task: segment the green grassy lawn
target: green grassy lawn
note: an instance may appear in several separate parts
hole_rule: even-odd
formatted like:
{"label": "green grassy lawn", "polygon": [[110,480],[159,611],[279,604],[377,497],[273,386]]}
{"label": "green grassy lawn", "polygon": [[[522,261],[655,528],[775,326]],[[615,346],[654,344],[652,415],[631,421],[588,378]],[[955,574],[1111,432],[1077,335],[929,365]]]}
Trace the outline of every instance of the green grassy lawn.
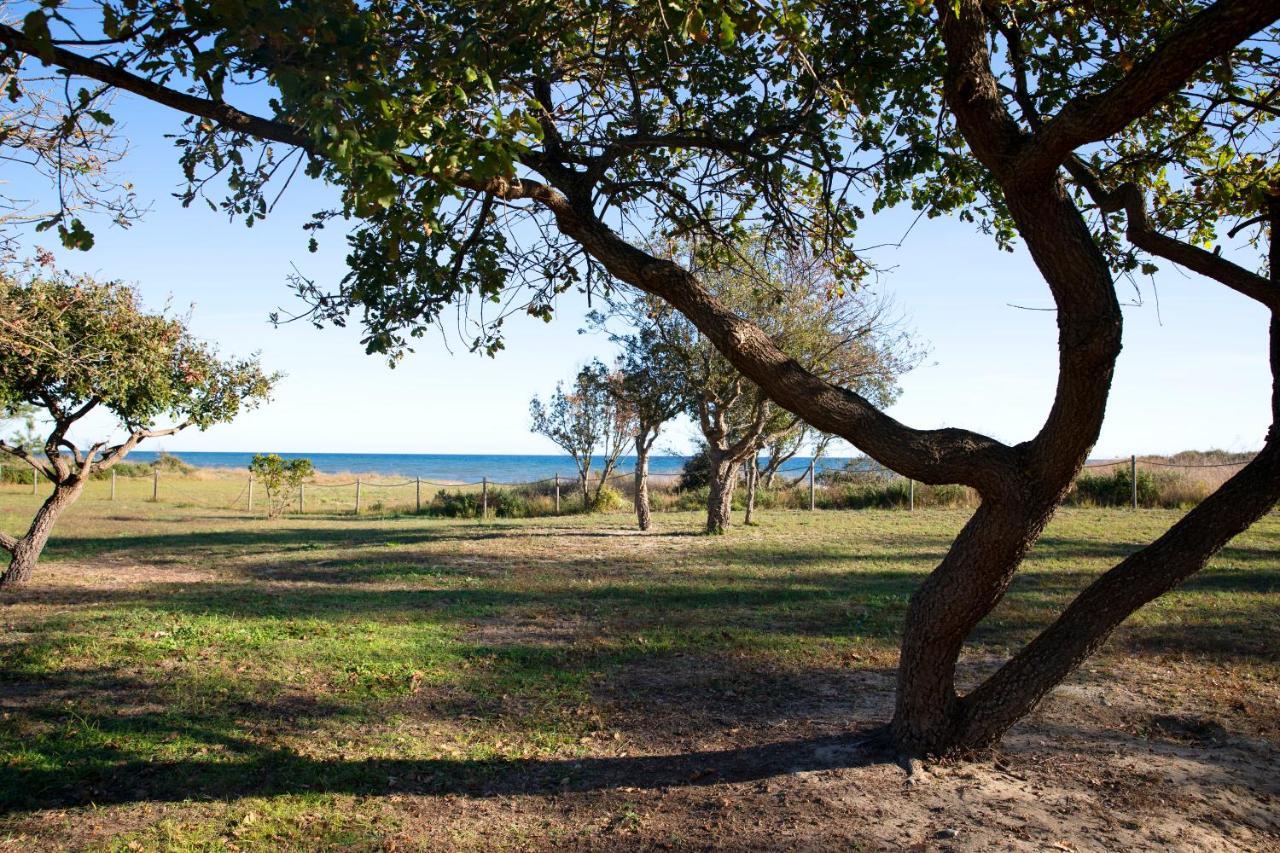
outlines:
{"label": "green grassy lawn", "polygon": [[[235,488],[220,482],[218,500],[152,504],[133,492],[112,502],[92,493],[65,517],[31,587],[4,595],[0,615],[0,849],[63,845],[129,849],[382,846],[424,838],[424,811],[437,810],[430,837],[445,845],[488,847],[499,830],[505,844],[538,846],[574,829],[543,814],[462,816],[455,803],[470,797],[553,798],[560,790],[675,784],[651,757],[710,749],[739,731],[761,732],[752,748],[869,725],[889,713],[897,638],[909,594],[966,518],[965,512],[764,512],[759,525],[719,537],[700,537],[694,514],[663,514],[651,535],[633,533],[626,515],[492,522],[330,516],[268,522],[231,510]],[[1273,515],[1231,544],[1200,577],[1134,616],[1079,678],[1123,689],[1154,708],[1193,701],[1235,731],[1275,742],[1280,711],[1280,517]],[[1001,606],[971,641],[964,677],[975,677],[1033,634],[1089,579],[1168,527],[1176,512],[1068,510],[1050,526]],[[0,492],[0,527],[18,532],[36,500],[12,485]],[[609,805],[612,831],[628,821],[626,800]]]}

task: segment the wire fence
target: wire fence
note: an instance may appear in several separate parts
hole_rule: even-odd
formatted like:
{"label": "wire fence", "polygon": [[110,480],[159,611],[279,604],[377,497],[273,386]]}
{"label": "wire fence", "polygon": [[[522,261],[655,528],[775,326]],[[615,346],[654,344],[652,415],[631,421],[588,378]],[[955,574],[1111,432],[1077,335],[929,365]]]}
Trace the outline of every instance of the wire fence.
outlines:
{"label": "wire fence", "polygon": [[[467,517],[568,514],[590,506],[599,492],[610,492],[605,508],[621,509],[633,501],[635,486],[634,472],[612,473],[602,482],[594,471],[584,484],[576,473],[515,482],[487,478],[462,482],[415,477],[395,479],[358,476],[336,481],[322,476],[285,495],[268,495],[263,484],[248,477],[162,471],[157,467],[148,477],[119,476],[113,471],[88,483],[81,499],[132,502],[151,502],[267,514],[274,500],[277,512],[290,515],[342,515],[428,513]],[[963,486],[925,486],[888,470],[866,465],[824,469],[809,464],[780,468],[770,485],[761,484],[757,504],[762,508],[821,509],[904,508],[977,505],[977,495]],[[1250,460],[1244,458],[1219,461],[1188,461],[1135,457],[1087,462],[1066,502],[1079,505],[1145,507],[1181,507],[1197,504]],[[649,484],[655,510],[697,508],[702,494],[676,491],[678,474],[650,474]],[[29,468],[10,463],[0,465],[0,494],[47,496],[52,486]]]}

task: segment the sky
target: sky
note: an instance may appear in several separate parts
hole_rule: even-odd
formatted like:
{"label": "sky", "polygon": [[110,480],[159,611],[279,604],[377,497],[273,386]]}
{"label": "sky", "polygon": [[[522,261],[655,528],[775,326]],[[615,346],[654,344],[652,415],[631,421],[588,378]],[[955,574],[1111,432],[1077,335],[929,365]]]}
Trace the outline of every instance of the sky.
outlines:
{"label": "sky", "polygon": [[[273,214],[250,229],[198,204],[184,210],[172,194],[183,185],[174,147],[162,135],[178,129],[178,115],[123,95],[113,112],[132,148],[117,173],[132,182],[149,213],[128,230],[93,221],[97,245],[87,253],[63,250],[52,235],[32,235],[26,246],[53,249],[59,267],[135,284],[150,307],[191,311],[191,329],[229,354],[260,352],[265,367],[286,373],[270,405],[202,433],[191,431],[153,443],[148,449],[253,452],[556,453],[550,441],[529,433],[529,397],[546,394],[592,357],[612,358],[611,344],[599,334],[581,334],[586,299],[577,293],[562,296],[551,324],[521,315],[507,324],[506,348],[493,359],[429,337],[393,369],[382,357],[364,355],[357,328],[317,330],[303,321],[274,328],[267,319],[271,311],[300,309],[286,284],[293,267],[320,282],[336,283],[345,272],[343,241],[333,232],[316,255],[308,253],[302,225],[312,211],[331,203],[331,190],[303,179],[290,188]],[[929,356],[901,381],[902,394],[890,413],[914,427],[967,427],[1011,443],[1034,436],[1051,403],[1056,375],[1056,325],[1050,298],[1026,251],[1001,252],[972,226],[950,219],[914,222],[914,213],[905,209],[872,218],[860,240],[868,245],[909,235],[900,249],[882,250],[875,259],[889,270],[880,283]],[[1260,447],[1269,421],[1266,316],[1253,302],[1199,277],[1169,269],[1143,285],[1141,303],[1126,307],[1124,345],[1096,458],[1202,449],[1252,450]],[[687,453],[696,431],[686,422],[670,428],[659,449]],[[6,163],[0,179],[47,200],[50,192]],[[74,433],[80,439],[97,439],[112,428],[108,420],[96,417]],[[1121,298],[1134,303],[1138,294],[1121,282]],[[851,455],[847,444],[833,447],[834,455]]]}

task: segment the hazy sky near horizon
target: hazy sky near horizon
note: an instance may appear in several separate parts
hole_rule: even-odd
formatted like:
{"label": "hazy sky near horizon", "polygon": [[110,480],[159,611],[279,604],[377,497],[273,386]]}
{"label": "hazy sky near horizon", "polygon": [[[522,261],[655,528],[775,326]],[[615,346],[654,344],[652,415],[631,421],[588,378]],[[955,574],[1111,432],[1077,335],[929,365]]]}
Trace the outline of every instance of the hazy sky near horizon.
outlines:
{"label": "hazy sky near horizon", "polygon": [[[325,452],[554,453],[553,444],[528,432],[530,395],[545,395],[591,357],[612,358],[611,344],[599,334],[580,334],[586,298],[576,293],[563,296],[551,324],[523,316],[508,321],[506,349],[494,358],[470,354],[454,340],[452,355],[438,337],[427,337],[393,370],[382,357],[364,355],[358,327],[316,329],[303,321],[275,328],[267,322],[270,311],[299,309],[285,282],[293,267],[323,283],[336,283],[345,271],[345,243],[331,227],[318,254],[308,254],[302,226],[309,213],[332,202],[330,189],[299,179],[268,218],[250,229],[198,203],[184,210],[172,195],[183,181],[172,144],[161,135],[177,130],[178,115],[123,96],[114,112],[132,149],[118,170],[152,209],[127,231],[93,220],[97,244],[89,253],[63,251],[51,235],[31,235],[26,246],[53,248],[60,267],[134,283],[151,307],[192,308],[192,329],[230,354],[260,351],[266,367],[287,373],[271,404],[230,424],[164,439],[146,449]],[[902,383],[903,394],[890,413],[916,427],[964,426],[1012,443],[1032,437],[1048,411],[1056,379],[1056,322],[1051,307],[1049,292],[1025,252],[1001,253],[990,238],[955,220],[920,220],[899,249],[882,249],[874,257],[889,270],[880,284],[930,354]],[[1247,450],[1260,447],[1269,421],[1266,316],[1257,305],[1217,284],[1169,268],[1142,286],[1142,304],[1125,307],[1125,340],[1105,424],[1095,457],[1216,448]],[[903,209],[870,219],[859,242],[866,245],[899,240],[916,216]],[[8,163],[0,179],[49,199],[51,192]],[[685,453],[695,431],[687,424],[671,427],[659,447]],[[77,432],[80,438],[95,438],[111,424],[98,418]],[[1132,302],[1138,294],[1121,281],[1120,298]]]}

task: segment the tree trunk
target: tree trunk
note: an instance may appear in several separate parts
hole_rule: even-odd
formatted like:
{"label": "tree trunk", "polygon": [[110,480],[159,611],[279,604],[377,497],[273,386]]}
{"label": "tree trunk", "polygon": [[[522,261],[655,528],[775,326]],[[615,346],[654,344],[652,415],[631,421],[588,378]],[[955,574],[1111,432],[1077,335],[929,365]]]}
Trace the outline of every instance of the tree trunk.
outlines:
{"label": "tree trunk", "polygon": [[651,512],[648,488],[649,456],[649,449],[638,444],[635,468],[635,488],[634,503],[636,511],[639,530],[646,531],[650,529],[651,523]]}
{"label": "tree trunk", "polygon": [[749,525],[753,523],[754,505],[759,477],[758,458],[753,454],[744,464],[746,471],[746,483],[747,491],[744,524]]}
{"label": "tree trunk", "polygon": [[731,524],[732,499],[737,477],[737,462],[726,457],[723,452],[713,446],[708,446],[708,458],[710,473],[710,487],[708,496],[706,532],[713,534],[725,533]]}
{"label": "tree trunk", "polygon": [[69,506],[77,499],[83,487],[83,481],[74,481],[70,484],[57,484],[52,495],[47,499],[37,512],[27,533],[13,545],[9,567],[0,577],[0,588],[8,588],[24,584],[28,581],[60,515]]}

